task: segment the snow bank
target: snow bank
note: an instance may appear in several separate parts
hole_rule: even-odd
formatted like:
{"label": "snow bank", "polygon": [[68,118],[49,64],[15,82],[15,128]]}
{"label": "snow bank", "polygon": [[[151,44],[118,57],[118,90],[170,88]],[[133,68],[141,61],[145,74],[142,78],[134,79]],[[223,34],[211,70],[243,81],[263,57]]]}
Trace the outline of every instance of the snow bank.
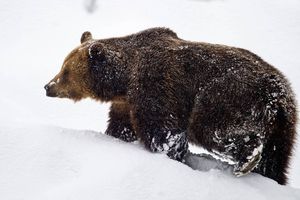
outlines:
{"label": "snow bank", "polygon": [[242,199],[247,200],[276,199],[280,200],[284,199],[295,200],[300,198],[300,189],[295,189],[285,186],[280,186],[276,182],[256,174],[251,174],[245,177],[237,178],[226,172],[217,170],[211,170],[207,172],[196,171],[183,164],[169,159],[164,155],[149,153],[138,143],[134,144],[125,143],[108,136],[92,131],[73,130],[48,126],[40,126],[32,125],[20,125],[2,128],[0,134],[0,199],[10,200],[21,199],[53,200],[112,199],[120,200],[131,199],[171,200],[176,199],[200,199],[211,200],[216,199],[229,200]]}

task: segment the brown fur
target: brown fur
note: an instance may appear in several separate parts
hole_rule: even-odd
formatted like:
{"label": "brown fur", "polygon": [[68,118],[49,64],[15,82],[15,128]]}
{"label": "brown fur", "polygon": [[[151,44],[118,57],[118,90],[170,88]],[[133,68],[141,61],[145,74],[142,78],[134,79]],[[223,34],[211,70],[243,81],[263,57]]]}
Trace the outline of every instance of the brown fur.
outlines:
{"label": "brown fur", "polygon": [[188,150],[188,141],[201,146],[212,152],[230,159],[235,162],[235,174],[246,174],[256,167],[255,171],[277,181],[281,184],[285,184],[287,180],[286,174],[295,139],[296,111],[296,105],[293,93],[287,80],[279,71],[248,50],[222,45],[186,41],[179,38],[173,31],[163,28],[153,28],[129,36],[99,40],[94,40],[89,32],[85,32],[81,38],[82,44],[70,53],[65,60],[60,73],[45,87],[48,96],[66,97],[77,101],[83,98],[89,97],[93,99],[112,103],[109,115],[109,124],[106,133],[126,141],[133,141],[139,138],[151,152],[164,152],[171,158],[181,161]]}
{"label": "brown fur", "polygon": [[81,48],[83,47],[78,47],[71,52],[65,59],[61,70],[50,82],[54,83],[51,88],[52,89],[47,92],[51,95],[57,96],[63,98],[69,98],[75,100],[73,101],[78,101],[82,99],[82,98],[93,97],[93,93],[88,86],[91,84],[87,72],[88,71],[87,67],[86,62],[82,62],[88,59],[88,53]]}

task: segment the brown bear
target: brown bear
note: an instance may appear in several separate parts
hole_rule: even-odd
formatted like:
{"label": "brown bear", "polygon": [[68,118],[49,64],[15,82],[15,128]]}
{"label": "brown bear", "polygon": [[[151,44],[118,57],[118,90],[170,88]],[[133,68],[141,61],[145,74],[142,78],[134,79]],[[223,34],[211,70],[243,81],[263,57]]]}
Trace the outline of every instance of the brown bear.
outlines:
{"label": "brown bear", "polygon": [[246,174],[253,171],[275,180],[282,185],[287,183],[287,171],[295,139],[296,107],[294,96],[289,83],[279,71],[256,55],[244,49],[215,44],[200,42],[192,42],[181,39],[172,31],[166,28],[152,28],[138,33],[123,37],[98,40],[93,39],[90,32],[83,33],[80,46],[74,49],[65,59],[61,71],[45,87],[47,95],[51,97],[69,98],[78,101],[87,97],[104,102],[112,102],[109,114],[109,125],[105,133],[129,142],[139,139],[145,144],[146,148],[153,152],[165,152],[170,158],[180,161],[184,161],[184,157],[188,150],[188,142],[198,145],[213,153],[231,160],[234,164],[234,173],[238,176]]}

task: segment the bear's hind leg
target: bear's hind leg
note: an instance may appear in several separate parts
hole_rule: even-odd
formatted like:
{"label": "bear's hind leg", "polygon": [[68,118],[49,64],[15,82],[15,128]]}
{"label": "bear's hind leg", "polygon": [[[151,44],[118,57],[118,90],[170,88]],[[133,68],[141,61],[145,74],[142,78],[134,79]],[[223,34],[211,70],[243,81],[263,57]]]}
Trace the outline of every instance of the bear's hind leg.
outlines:
{"label": "bear's hind leg", "polygon": [[[288,179],[287,175],[289,164],[290,158],[292,154],[293,146],[295,142],[296,128],[296,119],[297,115],[295,109],[296,108],[292,109],[288,112],[281,108],[278,111],[277,119],[275,128],[270,134],[264,147],[261,161],[257,167],[254,171],[262,175],[270,178],[277,181],[278,183],[283,185],[287,184]],[[292,103],[289,105],[293,105]]]}
{"label": "bear's hind leg", "polygon": [[127,142],[131,142],[137,140],[137,138],[130,121],[130,112],[129,105],[125,102],[120,102],[116,103],[112,103],[110,110],[109,115],[108,127],[105,133],[112,136],[120,139]]}
{"label": "bear's hind leg", "polygon": [[[188,130],[189,135],[189,139],[191,142],[204,148],[221,158],[228,161],[231,164],[233,164],[234,170],[234,174],[237,176],[241,176],[247,174],[253,170],[258,164],[261,158],[264,141],[265,134],[260,125],[253,125],[256,124],[252,121],[245,122],[239,125],[230,125],[223,127],[218,123],[206,125],[212,121],[210,117],[203,118],[201,115],[197,115],[192,122]],[[221,122],[223,120],[218,120]],[[204,121],[208,120],[209,122]]]}
{"label": "bear's hind leg", "polygon": [[261,160],[257,167],[253,171],[262,175],[270,178],[277,181],[280,184],[285,185],[287,182],[287,177],[286,173],[287,173],[288,162],[290,154],[291,154],[288,146],[283,145],[287,142],[283,140],[279,140],[278,136],[272,135],[271,135],[264,147]]}
{"label": "bear's hind leg", "polygon": [[236,176],[242,176],[247,174],[251,172],[258,164],[260,162],[263,148],[263,138],[262,134],[257,133],[249,131],[251,132],[239,134],[228,134],[223,138],[217,137],[213,138],[214,142],[218,143],[212,151],[214,153],[221,157],[224,157],[229,159],[234,163],[234,167],[233,172]]}

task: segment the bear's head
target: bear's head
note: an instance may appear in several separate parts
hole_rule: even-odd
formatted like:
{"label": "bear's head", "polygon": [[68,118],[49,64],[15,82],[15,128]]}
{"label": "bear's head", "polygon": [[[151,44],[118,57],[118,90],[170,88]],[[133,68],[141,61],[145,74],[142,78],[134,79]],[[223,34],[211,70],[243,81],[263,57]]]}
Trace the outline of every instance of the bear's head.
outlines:
{"label": "bear's head", "polygon": [[87,97],[103,101],[108,101],[117,96],[122,96],[121,94],[124,89],[124,80],[120,82],[122,73],[124,67],[122,67],[122,57],[120,53],[109,45],[103,43],[99,40],[93,40],[90,32],[84,32],[81,37],[81,45],[73,50],[65,59],[60,71],[49,83],[44,86],[47,96],[51,97],[68,98],[77,101]]}

